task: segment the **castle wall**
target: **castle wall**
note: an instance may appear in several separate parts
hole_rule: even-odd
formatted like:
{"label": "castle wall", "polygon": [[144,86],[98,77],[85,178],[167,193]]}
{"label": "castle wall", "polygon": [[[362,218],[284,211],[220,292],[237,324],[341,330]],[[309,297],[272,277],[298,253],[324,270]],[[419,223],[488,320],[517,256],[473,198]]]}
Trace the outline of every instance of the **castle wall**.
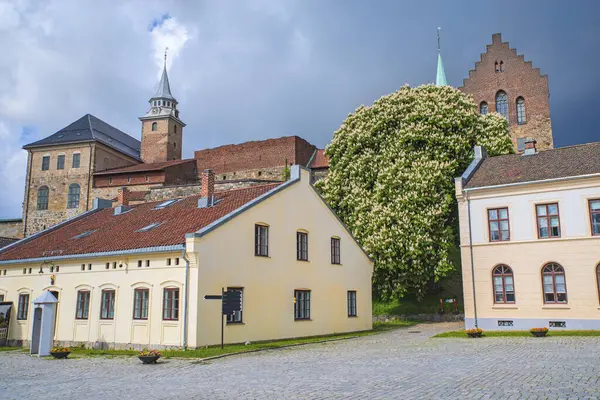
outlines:
{"label": "castle wall", "polygon": [[[87,207],[86,201],[89,185],[89,175],[91,159],[94,145],[86,144],[79,144],[33,149],[29,153],[31,169],[31,176],[25,177],[28,184],[26,193],[24,213],[25,235],[30,235],[86,211]],[[78,208],[67,208],[68,193],[70,184],[78,184],[80,188],[80,198]],[[37,210],[38,190],[43,186],[47,186],[49,191],[47,210]],[[74,153],[80,153],[80,164],[79,168],[73,168],[72,163]],[[42,171],[42,161],[44,156],[50,156],[49,170]],[[64,169],[57,169],[57,159],[59,155],[65,155]]]}
{"label": "castle wall", "polygon": [[14,220],[6,220],[0,221],[0,237],[11,238],[23,238],[23,221],[20,219],[16,219]]}

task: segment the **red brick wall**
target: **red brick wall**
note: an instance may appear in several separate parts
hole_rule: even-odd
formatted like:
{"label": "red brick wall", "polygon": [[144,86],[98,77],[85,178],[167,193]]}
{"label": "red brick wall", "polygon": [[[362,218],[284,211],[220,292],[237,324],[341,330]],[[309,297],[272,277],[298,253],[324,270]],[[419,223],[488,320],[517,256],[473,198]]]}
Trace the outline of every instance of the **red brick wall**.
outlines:
{"label": "red brick wall", "polygon": [[[94,187],[117,187],[133,185],[162,184],[165,180],[165,171],[157,171],[145,172],[134,172],[127,174],[103,175],[94,176]],[[109,178],[112,178],[112,182],[109,184]],[[146,181],[146,176],[148,177],[148,181]],[[128,178],[132,178],[129,182]]]}
{"label": "red brick wall", "polygon": [[306,165],[317,147],[296,136],[260,141],[254,141],[231,145],[226,145],[212,149],[200,150],[195,152],[198,173],[206,169],[211,169],[217,174],[236,171],[251,170],[284,166],[286,160],[291,164],[297,164]]}
{"label": "red brick wall", "polygon": [[165,178],[164,185],[172,185],[187,184],[197,182],[196,165],[195,160],[189,160],[191,161],[180,164],[166,167],[165,172]]}
{"label": "red brick wall", "polygon": [[[492,39],[492,44],[487,46],[487,52],[481,55],[480,61],[475,64],[475,69],[469,72],[469,77],[465,79],[460,90],[471,95],[478,106],[484,101],[488,104],[489,113],[496,110],[495,98],[498,91],[503,90],[507,95],[508,99],[509,121],[510,133],[516,148],[517,138],[526,137],[531,137],[537,140],[537,149],[544,149],[553,148],[553,142],[550,116],[548,79],[547,75],[541,75],[539,68],[533,68],[531,61],[525,61],[523,55],[518,55],[516,49],[511,49],[508,42],[502,42],[500,34],[493,34]],[[525,101],[526,117],[527,122],[521,125],[517,124],[516,102],[518,97],[523,97]],[[502,63],[504,72],[496,72],[495,62]]]}

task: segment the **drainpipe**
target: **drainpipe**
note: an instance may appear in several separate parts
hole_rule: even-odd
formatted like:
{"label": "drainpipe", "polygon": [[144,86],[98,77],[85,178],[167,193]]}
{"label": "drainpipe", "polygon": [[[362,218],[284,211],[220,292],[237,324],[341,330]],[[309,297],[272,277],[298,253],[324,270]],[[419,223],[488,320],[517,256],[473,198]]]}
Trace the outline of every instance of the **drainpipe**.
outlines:
{"label": "drainpipe", "polygon": [[184,350],[187,350],[188,334],[188,312],[189,290],[188,288],[189,284],[189,260],[186,256],[185,245],[184,243],[184,247],[182,250],[182,257],[185,261],[186,264],[185,269],[185,280],[184,303],[184,316],[183,339],[183,344]]}
{"label": "drainpipe", "polygon": [[474,313],[475,327],[478,328],[477,306],[476,301],[476,292],[475,277],[474,262],[473,247],[472,232],[471,209],[471,201],[469,198],[468,193],[466,193],[468,208],[469,233],[469,245],[471,268],[473,297]]}

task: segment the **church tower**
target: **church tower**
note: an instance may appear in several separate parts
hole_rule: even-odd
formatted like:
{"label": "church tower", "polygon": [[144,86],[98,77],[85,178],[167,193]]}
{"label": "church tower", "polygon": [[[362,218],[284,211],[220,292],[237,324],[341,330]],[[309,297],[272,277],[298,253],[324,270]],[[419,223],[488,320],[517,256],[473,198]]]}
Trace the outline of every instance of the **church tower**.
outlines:
{"label": "church tower", "polygon": [[149,101],[150,107],[149,111],[144,116],[140,117],[142,124],[141,159],[145,163],[155,163],[173,160],[181,160],[182,156],[182,136],[185,125],[179,118],[179,111],[177,108],[178,101],[172,96],[166,66],[166,53],[165,55],[165,63],[163,71],[156,94]]}

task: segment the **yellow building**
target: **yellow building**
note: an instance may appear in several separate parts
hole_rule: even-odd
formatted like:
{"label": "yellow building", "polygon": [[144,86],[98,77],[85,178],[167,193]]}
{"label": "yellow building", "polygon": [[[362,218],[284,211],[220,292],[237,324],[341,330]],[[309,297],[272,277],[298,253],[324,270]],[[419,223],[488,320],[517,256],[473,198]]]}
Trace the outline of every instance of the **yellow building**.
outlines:
{"label": "yellow building", "polygon": [[372,328],[371,301],[371,282],[373,264],[348,231],[311,185],[309,170],[294,165],[291,179],[283,184],[272,184],[214,193],[214,173],[207,171],[203,174],[201,195],[159,203],[128,205],[126,188],[119,193],[119,206],[112,208],[106,201],[96,201],[92,210],[0,250],[0,301],[12,302],[9,343],[28,343],[32,327],[32,300],[47,289],[59,299],[54,340],[67,345],[82,343],[90,346],[124,348],[198,347],[220,343],[220,301],[203,299],[205,295],[220,295],[222,290],[242,290],[242,311],[226,316],[225,342],[233,343],[367,330]]}
{"label": "yellow building", "polygon": [[600,164],[598,160],[600,142],[536,152],[534,140],[527,140],[525,154],[488,157],[482,148],[475,148],[475,159],[462,176],[456,179],[456,193],[459,209],[463,283],[466,328],[478,327],[490,330],[542,327],[574,329],[600,329]]}

